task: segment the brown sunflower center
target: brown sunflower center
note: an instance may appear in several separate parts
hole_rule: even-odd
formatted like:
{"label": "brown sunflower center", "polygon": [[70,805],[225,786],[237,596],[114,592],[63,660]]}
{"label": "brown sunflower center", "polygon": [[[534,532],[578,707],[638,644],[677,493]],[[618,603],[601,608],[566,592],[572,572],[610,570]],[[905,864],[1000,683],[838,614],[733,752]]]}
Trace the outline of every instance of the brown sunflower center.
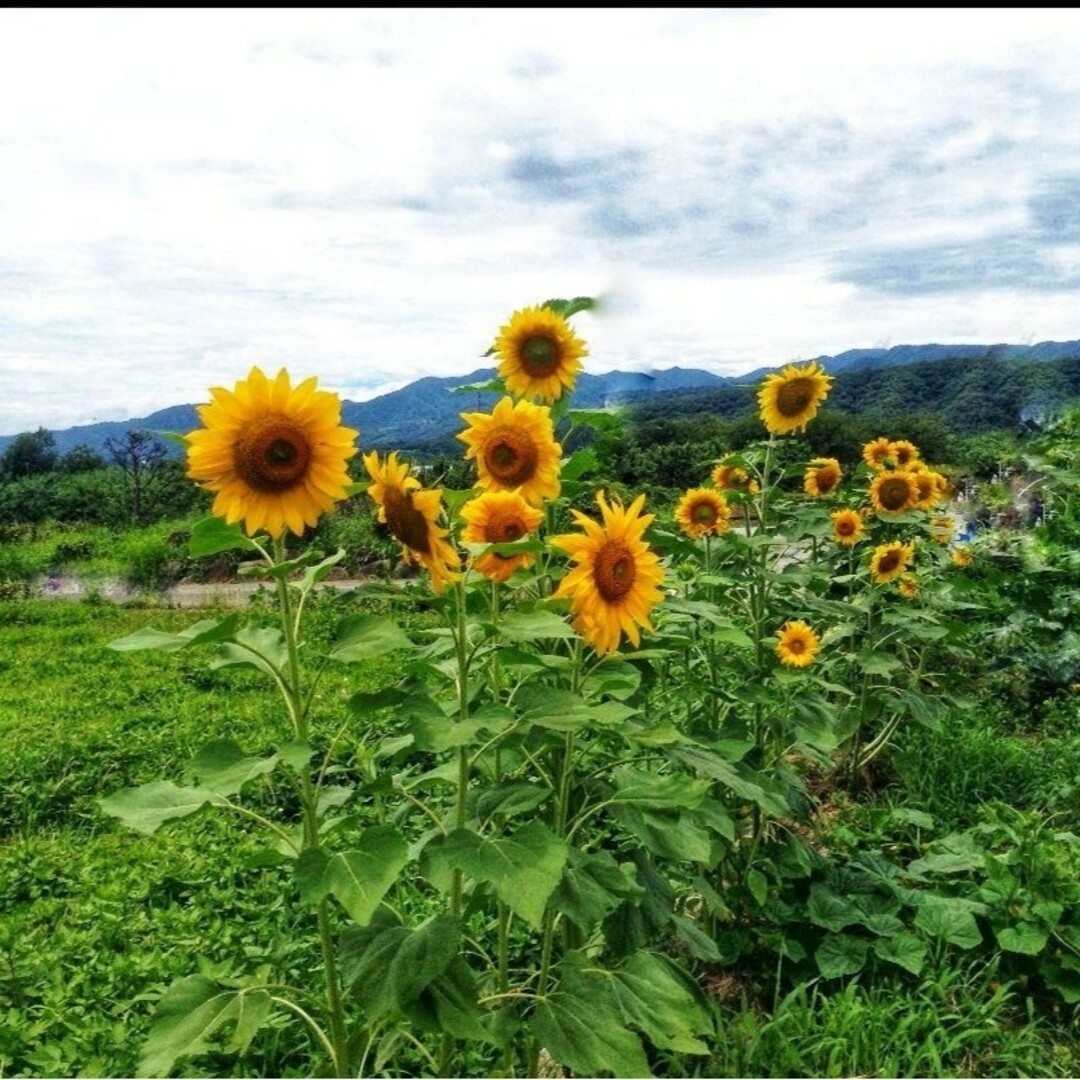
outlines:
{"label": "brown sunflower center", "polygon": [[260,492],[272,494],[286,491],[305,478],[311,461],[312,448],[304,429],[292,420],[279,414],[255,418],[242,429],[233,447],[234,466],[239,477],[251,488]]}
{"label": "brown sunflower center", "polygon": [[878,572],[884,574],[889,573],[897,569],[900,564],[901,558],[901,553],[893,549],[882,554],[878,562]]}
{"label": "brown sunflower center", "polygon": [[394,537],[408,548],[423,555],[429,555],[431,551],[431,535],[428,520],[412,503],[411,493],[402,491],[395,487],[387,486],[383,498],[383,508],[387,526]]}
{"label": "brown sunflower center", "polygon": [[907,507],[911,498],[911,485],[906,476],[892,476],[886,478],[878,488],[878,497],[882,507],[888,511],[899,511]]}
{"label": "brown sunflower center", "polygon": [[850,536],[854,534],[856,530],[856,525],[853,520],[844,518],[836,521],[836,530],[839,536]]}
{"label": "brown sunflower center", "polygon": [[698,524],[706,526],[716,525],[718,518],[718,513],[716,507],[709,502],[703,501],[695,504],[692,509],[691,514],[692,519]]}
{"label": "brown sunflower center", "polygon": [[545,378],[557,370],[561,357],[557,342],[544,334],[533,334],[526,338],[520,347],[520,361],[527,374],[534,378]]}
{"label": "brown sunflower center", "polygon": [[908,465],[911,461],[913,456],[911,450],[903,446],[892,448],[897,464],[902,467]]}
{"label": "brown sunflower center", "polygon": [[825,466],[816,470],[816,484],[818,489],[821,494],[827,494],[832,491],[839,481],[839,473],[833,466]]}
{"label": "brown sunflower center", "polygon": [[787,647],[789,652],[797,656],[803,654],[806,649],[806,643],[801,637],[792,637],[787,642]]}
{"label": "brown sunflower center", "polygon": [[790,419],[802,416],[814,399],[815,384],[812,379],[805,377],[797,377],[787,381],[778,389],[776,397],[776,409],[783,416]]}
{"label": "brown sunflower center", "polygon": [[632,552],[623,541],[608,540],[594,556],[593,579],[602,598],[609,603],[616,603],[628,594],[633,587],[636,576],[636,567]]}
{"label": "brown sunflower center", "polygon": [[524,431],[507,425],[495,428],[484,443],[483,456],[486,469],[498,483],[507,487],[516,487],[531,481],[536,473],[539,459],[538,450],[532,439]]}

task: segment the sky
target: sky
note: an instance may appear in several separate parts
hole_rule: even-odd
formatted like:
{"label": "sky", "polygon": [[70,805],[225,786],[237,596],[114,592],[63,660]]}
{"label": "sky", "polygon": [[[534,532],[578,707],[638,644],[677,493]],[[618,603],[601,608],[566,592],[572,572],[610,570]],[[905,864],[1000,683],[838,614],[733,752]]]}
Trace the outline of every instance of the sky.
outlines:
{"label": "sky", "polygon": [[572,320],[589,349],[586,371],[695,367],[727,374],[859,348],[922,343],[1029,343],[1080,337],[1080,11],[664,9],[616,12],[554,8],[361,11],[9,10],[0,11],[0,434],[144,416],[170,405],[207,400],[209,386],[231,386],[254,365],[308,377],[352,400],[364,400],[423,376],[465,374],[489,363],[481,358],[513,311],[551,297],[600,296],[601,306]]}

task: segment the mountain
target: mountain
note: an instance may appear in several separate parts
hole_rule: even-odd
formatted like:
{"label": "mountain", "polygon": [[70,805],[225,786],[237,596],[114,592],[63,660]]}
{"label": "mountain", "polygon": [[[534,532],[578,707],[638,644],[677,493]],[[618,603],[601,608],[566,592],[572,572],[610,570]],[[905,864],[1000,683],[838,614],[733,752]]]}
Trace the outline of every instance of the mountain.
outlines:
{"label": "mountain", "polygon": [[[463,427],[459,414],[463,411],[487,411],[497,399],[496,394],[479,392],[450,393],[455,386],[486,382],[495,376],[494,367],[456,376],[422,378],[400,389],[363,402],[343,401],[342,422],[360,431],[360,444],[366,449],[407,449],[451,435]],[[582,374],[575,387],[574,405],[583,408],[598,408],[667,391],[717,387],[730,383],[729,379],[704,371],[676,367],[651,373],[613,372],[600,375]],[[200,425],[195,405],[179,405],[163,409],[142,418],[85,425],[53,432],[57,451],[62,454],[81,444],[103,454],[108,439],[122,439],[128,429],[187,432]],[[0,436],[0,454],[15,437]]]}

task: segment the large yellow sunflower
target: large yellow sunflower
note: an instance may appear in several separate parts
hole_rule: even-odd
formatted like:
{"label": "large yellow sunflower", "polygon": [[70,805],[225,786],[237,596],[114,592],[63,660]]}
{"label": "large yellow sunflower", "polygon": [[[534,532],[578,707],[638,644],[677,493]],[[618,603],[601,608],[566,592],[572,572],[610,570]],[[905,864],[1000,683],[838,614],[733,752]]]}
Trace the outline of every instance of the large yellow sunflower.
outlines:
{"label": "large yellow sunflower", "polygon": [[895,462],[898,468],[905,468],[920,459],[920,452],[914,444],[906,440],[898,440],[890,443],[890,456]]}
{"label": "large yellow sunflower", "polygon": [[705,488],[695,488],[685,492],[675,511],[675,518],[683,532],[696,540],[708,535],[725,532],[729,529],[728,519],[731,515],[731,509],[722,495],[711,489]]}
{"label": "large yellow sunflower", "polygon": [[802,368],[787,365],[782,372],[767,376],[758,393],[758,399],[763,423],[771,433],[780,434],[803,430],[808,422],[814,418],[820,405],[828,395],[833,380],[815,361]]}
{"label": "large yellow sunflower", "polygon": [[557,400],[565,393],[572,390],[581,366],[580,358],[588,354],[586,347],[562,316],[545,307],[529,307],[514,313],[507,324],[502,327],[493,349],[500,360],[498,373],[511,393],[520,398],[539,398],[548,404]]}
{"label": "large yellow sunflower", "polygon": [[870,486],[870,499],[875,510],[880,514],[899,514],[914,507],[918,500],[919,490],[914,475],[906,470],[899,469],[882,471],[875,476]]}
{"label": "large yellow sunflower", "polygon": [[893,541],[876,547],[871,558],[870,568],[873,577],[878,583],[885,584],[904,573],[914,558],[914,550],[912,545],[903,543],[899,541]]}
{"label": "large yellow sunflower", "polygon": [[842,476],[842,470],[837,458],[815,458],[810,462],[804,478],[804,488],[807,494],[817,497],[825,496],[831,493],[838,485]]}
{"label": "large yellow sunflower", "polygon": [[[485,493],[465,503],[460,512],[466,526],[460,535],[463,542],[478,544],[496,544],[518,541],[535,531],[543,519],[543,513],[529,505],[517,491],[497,491]],[[532,553],[505,555],[491,552],[477,556],[473,564],[477,571],[492,580],[505,582],[517,568],[529,568],[536,559]]]}
{"label": "large yellow sunflower", "polygon": [[403,556],[407,562],[422,565],[430,572],[433,591],[440,594],[445,586],[459,577],[460,557],[447,540],[448,530],[438,524],[441,508],[441,489],[423,489],[419,481],[410,475],[410,465],[398,461],[396,452],[391,452],[382,464],[376,450],[363,457],[364,464],[372,480],[367,492],[378,505],[378,520],[386,526],[401,546]]}
{"label": "large yellow sunflower", "polygon": [[812,663],[821,646],[819,639],[813,630],[806,622],[799,620],[790,620],[775,634],[779,639],[775,648],[777,656],[784,665],[792,667],[807,667]]}
{"label": "large yellow sunflower", "polygon": [[523,401],[513,402],[510,397],[503,397],[491,413],[462,413],[461,417],[470,426],[456,437],[468,445],[465,457],[476,461],[480,486],[486,490],[520,490],[522,497],[535,507],[558,495],[560,490],[559,469],[562,449],[555,441],[550,409]]}
{"label": "large yellow sunflower", "polygon": [[317,389],[317,377],[311,377],[292,388],[289,374],[283,368],[272,381],[257,367],[252,368],[246,380],[239,380],[232,391],[219,387],[211,388],[212,402],[197,408],[204,427],[186,435],[188,476],[215,494],[212,511],[230,524],[240,521],[249,536],[263,530],[278,539],[287,528],[298,536],[347,495],[347,460],[356,454],[356,431],[340,425],[341,402],[337,394]]}
{"label": "large yellow sunflower", "polygon": [[641,514],[645,496],[640,494],[626,510],[618,500],[607,501],[601,490],[596,497],[604,520],[602,526],[577,510],[572,511],[575,521],[585,532],[552,536],[551,543],[567,553],[576,564],[565,576],[554,596],[570,598],[575,628],[601,654],[617,650],[623,632],[636,648],[640,643],[639,626],[651,632],[650,610],[664,596],[659,586],[665,576],[658,557],[641,537],[653,518],[652,514]]}
{"label": "large yellow sunflower", "polygon": [[851,509],[839,509],[832,512],[831,516],[834,527],[834,538],[839,545],[851,546],[864,537],[864,525],[862,517],[858,511]]}
{"label": "large yellow sunflower", "polygon": [[940,474],[932,470],[920,461],[916,461],[909,465],[907,471],[913,476],[917,489],[917,499],[915,505],[917,509],[928,510],[932,508],[941,500],[943,487],[947,482]]}
{"label": "large yellow sunflower", "polygon": [[892,443],[886,437],[879,437],[863,446],[862,455],[865,462],[875,471],[883,469],[891,458],[891,451]]}
{"label": "large yellow sunflower", "polygon": [[749,476],[746,470],[741,467],[720,462],[715,468],[712,474],[713,483],[721,490],[734,491],[740,491],[750,495],[756,494],[760,489],[758,481]]}

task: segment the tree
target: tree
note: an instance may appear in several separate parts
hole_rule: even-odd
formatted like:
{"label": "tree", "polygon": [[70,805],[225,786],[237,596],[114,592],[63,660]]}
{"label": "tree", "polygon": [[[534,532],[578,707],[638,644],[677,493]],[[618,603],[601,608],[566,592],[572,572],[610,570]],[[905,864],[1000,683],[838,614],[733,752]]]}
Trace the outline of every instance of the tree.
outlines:
{"label": "tree", "polygon": [[59,471],[69,474],[75,474],[93,471],[105,467],[106,463],[103,457],[97,452],[84,444],[78,444],[62,456],[57,463]]}
{"label": "tree", "polygon": [[40,426],[36,432],[19,433],[0,458],[0,478],[13,480],[49,472],[54,469],[57,461],[57,453],[53,434]]}
{"label": "tree", "polygon": [[164,466],[168,455],[168,449],[148,431],[130,428],[121,439],[106,439],[105,448],[111,461],[123,472],[128,490],[130,519],[138,525],[146,520],[153,499],[163,485],[166,474]]}

